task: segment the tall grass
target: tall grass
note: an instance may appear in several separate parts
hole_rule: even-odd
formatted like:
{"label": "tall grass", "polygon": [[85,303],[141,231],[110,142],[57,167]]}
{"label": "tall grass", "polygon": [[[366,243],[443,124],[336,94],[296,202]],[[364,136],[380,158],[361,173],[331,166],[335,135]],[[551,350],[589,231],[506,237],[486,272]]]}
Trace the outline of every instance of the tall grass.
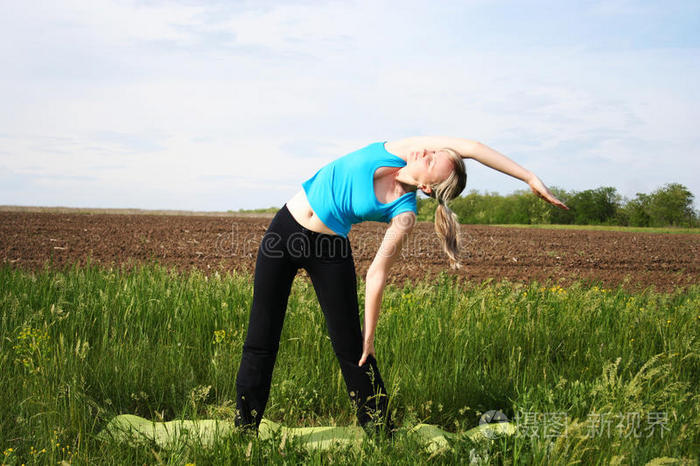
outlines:
{"label": "tall grass", "polygon": [[[235,396],[235,381],[252,295],[252,276],[235,274],[206,276],[196,271],[180,274],[153,264],[127,272],[89,267],[27,273],[6,266],[0,267],[0,460],[6,464],[89,463],[232,463],[246,461],[412,463],[418,461],[509,463],[574,462],[594,463],[615,461],[636,464],[658,457],[696,458],[700,438],[700,310],[700,286],[672,293],[635,293],[578,285],[566,289],[534,283],[528,286],[490,282],[472,285],[445,275],[435,282],[386,287],[375,347],[396,420],[403,428],[392,441],[367,441],[360,450],[347,449],[328,452],[307,452],[289,441],[260,441],[235,433],[206,448],[191,445],[165,450],[153,446],[129,446],[98,440],[95,435],[117,414],[132,413],[156,420],[204,418],[232,419]],[[355,419],[312,286],[299,276],[292,289],[266,417],[290,426],[351,425]],[[405,431],[419,421],[434,424],[458,433],[476,425],[481,412],[500,408],[522,428],[516,437],[476,444],[464,437],[450,449],[431,454],[419,448]],[[360,302],[365,288],[359,284]]]}

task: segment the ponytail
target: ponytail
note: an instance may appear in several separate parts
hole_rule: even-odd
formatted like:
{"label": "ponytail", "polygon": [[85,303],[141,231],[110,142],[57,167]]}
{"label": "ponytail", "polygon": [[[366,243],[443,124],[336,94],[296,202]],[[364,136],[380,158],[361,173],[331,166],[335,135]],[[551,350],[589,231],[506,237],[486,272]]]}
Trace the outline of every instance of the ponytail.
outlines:
{"label": "ponytail", "polygon": [[443,200],[439,200],[435,215],[435,231],[440,239],[443,249],[450,261],[450,266],[454,271],[461,267],[458,256],[460,246],[458,217],[447,205]]}
{"label": "ponytail", "polygon": [[431,187],[433,191],[428,195],[437,200],[438,204],[435,214],[435,218],[434,223],[435,231],[450,262],[450,267],[454,270],[458,270],[461,266],[458,255],[460,246],[458,216],[448,207],[447,202],[457,197],[465,187],[467,178],[464,162],[459,154],[452,149],[446,148],[441,150],[447,152],[452,160],[454,165],[454,169],[451,175],[445,180]]}

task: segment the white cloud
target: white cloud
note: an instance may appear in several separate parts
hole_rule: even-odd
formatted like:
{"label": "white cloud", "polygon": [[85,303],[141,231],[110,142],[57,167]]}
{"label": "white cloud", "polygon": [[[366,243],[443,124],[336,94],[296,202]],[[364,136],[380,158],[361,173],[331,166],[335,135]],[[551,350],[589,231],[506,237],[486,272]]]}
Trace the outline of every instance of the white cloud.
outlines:
{"label": "white cloud", "polygon": [[[0,98],[8,111],[0,113],[0,163],[19,176],[61,177],[51,189],[50,200],[60,199],[66,185],[82,186],[91,201],[115,204],[121,191],[138,192],[148,207],[176,207],[184,202],[196,209],[213,209],[217,194],[233,203],[228,208],[280,205],[324,163],[370,142],[419,134],[439,134],[479,139],[520,161],[549,183],[574,190],[613,184],[628,194],[658,188],[657,181],[679,181],[700,194],[700,184],[688,174],[700,171],[696,155],[699,93],[694,84],[700,77],[697,48],[595,50],[549,38],[551,43],[517,47],[518,37],[504,29],[489,32],[511,42],[483,47],[489,37],[468,37],[456,26],[470,22],[484,36],[484,26],[469,15],[488,14],[497,19],[499,4],[476,2],[464,6],[418,2],[397,10],[392,2],[324,2],[249,4],[180,4],[72,1],[59,6],[14,2],[0,22],[0,60],[10,65],[0,78]],[[470,167],[469,188],[507,192],[524,185],[477,166]],[[26,193],[1,191],[0,203],[24,203]],[[232,195],[238,187],[253,193],[243,198]],[[609,9],[591,13],[610,16],[620,14]]]}

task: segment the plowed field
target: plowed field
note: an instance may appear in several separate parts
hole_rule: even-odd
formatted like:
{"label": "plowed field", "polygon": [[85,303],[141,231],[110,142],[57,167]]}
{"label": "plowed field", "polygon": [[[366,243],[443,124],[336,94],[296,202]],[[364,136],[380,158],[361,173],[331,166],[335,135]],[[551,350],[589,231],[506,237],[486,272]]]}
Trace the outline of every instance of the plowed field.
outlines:
{"label": "plowed field", "polygon": [[[402,255],[391,271],[390,282],[402,284],[407,280],[434,279],[442,270],[466,280],[481,281],[488,279],[527,282],[534,280],[565,286],[576,280],[595,281],[606,287],[622,286],[636,290],[653,285],[658,290],[670,290],[676,287],[700,283],[700,235],[570,230],[543,230],[461,225],[462,270],[451,271],[430,223],[420,222],[402,250]],[[253,272],[259,243],[270,221],[270,217],[198,216],[175,215],[0,212],[0,261],[22,269],[38,270],[48,261],[55,267],[90,262],[107,266],[129,266],[144,261],[154,261],[183,270],[195,267],[205,272],[238,270]],[[367,221],[353,226],[350,237],[358,276],[363,276],[374,257],[388,225]]]}

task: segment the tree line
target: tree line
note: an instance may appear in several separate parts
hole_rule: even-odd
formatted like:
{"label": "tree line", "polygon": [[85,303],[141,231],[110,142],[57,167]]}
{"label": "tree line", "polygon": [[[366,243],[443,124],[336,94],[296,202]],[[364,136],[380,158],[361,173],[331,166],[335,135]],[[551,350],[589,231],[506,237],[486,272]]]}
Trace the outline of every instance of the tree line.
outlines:
{"label": "tree line", "polygon": [[[527,190],[517,191],[509,195],[504,196],[497,193],[480,193],[474,190],[449,202],[449,206],[457,214],[460,223],[471,224],[557,224],[602,225],[651,227],[700,227],[700,213],[693,208],[694,196],[683,184],[669,183],[649,194],[639,193],[631,200],[620,195],[615,187],[602,187],[581,191],[568,191],[558,188],[551,188],[552,192],[570,208],[567,212],[542,201]],[[433,221],[437,202],[431,198],[418,198],[418,220]]]}

